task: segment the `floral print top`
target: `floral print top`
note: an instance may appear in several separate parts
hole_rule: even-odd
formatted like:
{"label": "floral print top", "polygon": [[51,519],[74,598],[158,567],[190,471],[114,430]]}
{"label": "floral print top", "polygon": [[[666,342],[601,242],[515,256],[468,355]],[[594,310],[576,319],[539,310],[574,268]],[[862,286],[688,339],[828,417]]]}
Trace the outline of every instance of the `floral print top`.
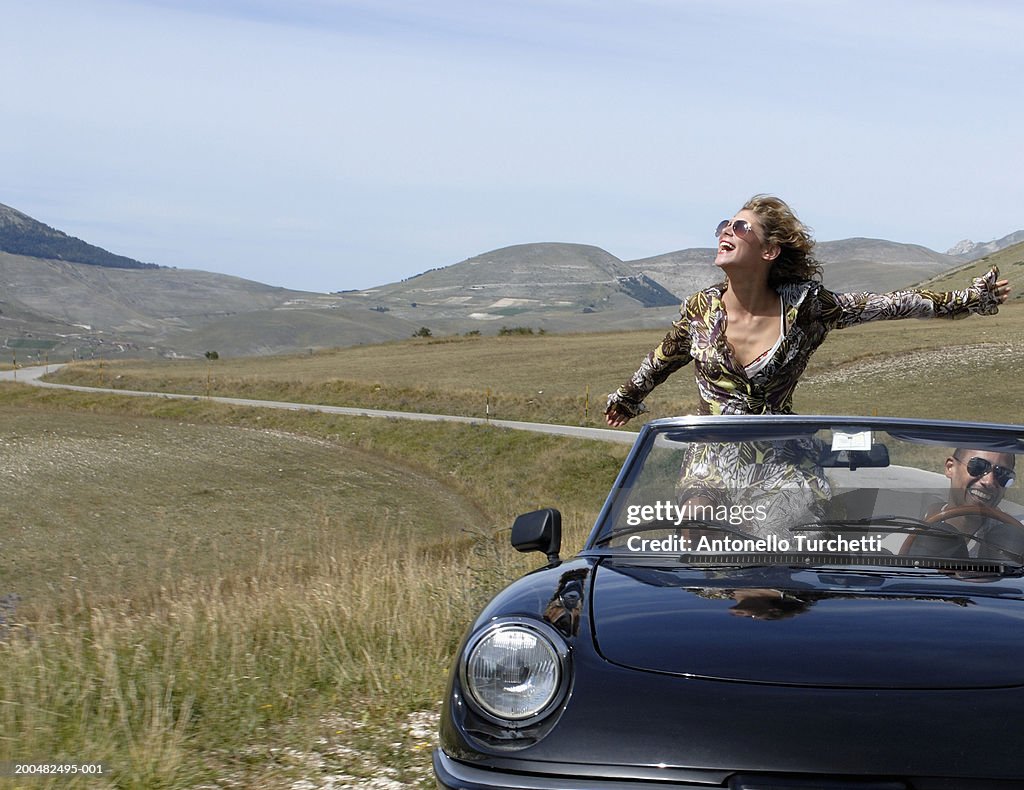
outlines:
{"label": "floral print top", "polygon": [[974,279],[971,287],[948,292],[905,290],[883,294],[865,293],[834,293],[815,280],[787,283],[776,288],[782,298],[784,325],[782,340],[768,362],[751,376],[733,356],[726,339],[727,318],[722,299],[726,284],[714,285],[692,295],[681,307],[681,316],[659,345],[649,353],[632,377],[607,398],[609,407],[613,405],[632,417],[646,411],[642,400],[670,375],[692,361],[700,401],[699,414],[784,414],[792,412],[792,396],[810,357],[830,331],[878,320],[943,317],[953,319],[973,314],[996,314],[999,302],[995,290],[999,272],[994,266],[985,276]]}

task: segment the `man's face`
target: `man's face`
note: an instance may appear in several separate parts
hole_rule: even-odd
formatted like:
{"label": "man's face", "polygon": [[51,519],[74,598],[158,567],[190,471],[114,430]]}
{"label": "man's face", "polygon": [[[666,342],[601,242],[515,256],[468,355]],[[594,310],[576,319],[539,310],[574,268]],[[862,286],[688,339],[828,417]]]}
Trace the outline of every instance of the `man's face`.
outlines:
{"label": "man's face", "polygon": [[[1000,453],[978,450],[960,449],[956,455],[948,457],[945,466],[945,474],[951,481],[949,501],[952,506],[980,504],[996,507],[1003,497],[1006,489],[997,482],[994,466],[998,465],[1013,470],[1015,458],[1012,454]],[[992,466],[987,473],[980,476],[972,476],[967,469],[972,458],[979,458],[989,462]]]}

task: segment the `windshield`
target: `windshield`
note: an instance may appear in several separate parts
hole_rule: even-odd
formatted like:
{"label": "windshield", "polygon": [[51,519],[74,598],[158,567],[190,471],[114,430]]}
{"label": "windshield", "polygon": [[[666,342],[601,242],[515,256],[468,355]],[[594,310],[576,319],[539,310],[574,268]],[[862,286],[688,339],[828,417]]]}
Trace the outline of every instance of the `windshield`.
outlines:
{"label": "windshield", "polygon": [[881,419],[838,422],[833,418],[727,418],[661,420],[646,426],[605,507],[588,546],[624,554],[672,556],[676,561],[772,563],[815,562],[913,567],[938,561],[1021,563],[1024,559],[1024,507],[1015,474],[1024,448],[1024,428]]}

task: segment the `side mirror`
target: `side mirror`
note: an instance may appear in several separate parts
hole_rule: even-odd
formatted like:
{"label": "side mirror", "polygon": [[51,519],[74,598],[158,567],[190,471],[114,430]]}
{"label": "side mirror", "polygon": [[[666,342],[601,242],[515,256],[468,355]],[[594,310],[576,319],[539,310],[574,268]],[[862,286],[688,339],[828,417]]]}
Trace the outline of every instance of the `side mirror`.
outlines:
{"label": "side mirror", "polygon": [[559,555],[561,543],[561,513],[555,508],[546,508],[519,515],[515,520],[512,527],[511,542],[513,547],[521,552],[539,551],[545,553],[550,563],[560,562]]}

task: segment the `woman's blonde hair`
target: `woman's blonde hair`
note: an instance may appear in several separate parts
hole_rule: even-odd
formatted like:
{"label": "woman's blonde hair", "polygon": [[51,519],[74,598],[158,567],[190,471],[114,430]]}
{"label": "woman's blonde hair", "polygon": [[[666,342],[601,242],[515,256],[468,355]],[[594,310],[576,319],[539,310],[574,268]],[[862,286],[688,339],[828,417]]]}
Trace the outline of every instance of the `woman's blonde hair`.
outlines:
{"label": "woman's blonde hair", "polygon": [[810,229],[799,220],[793,210],[782,200],[769,194],[758,194],[749,199],[741,209],[756,213],[763,232],[763,242],[765,246],[779,245],[780,253],[770,270],[768,284],[773,287],[785,283],[822,278],[822,267],[813,255],[814,242]]}

